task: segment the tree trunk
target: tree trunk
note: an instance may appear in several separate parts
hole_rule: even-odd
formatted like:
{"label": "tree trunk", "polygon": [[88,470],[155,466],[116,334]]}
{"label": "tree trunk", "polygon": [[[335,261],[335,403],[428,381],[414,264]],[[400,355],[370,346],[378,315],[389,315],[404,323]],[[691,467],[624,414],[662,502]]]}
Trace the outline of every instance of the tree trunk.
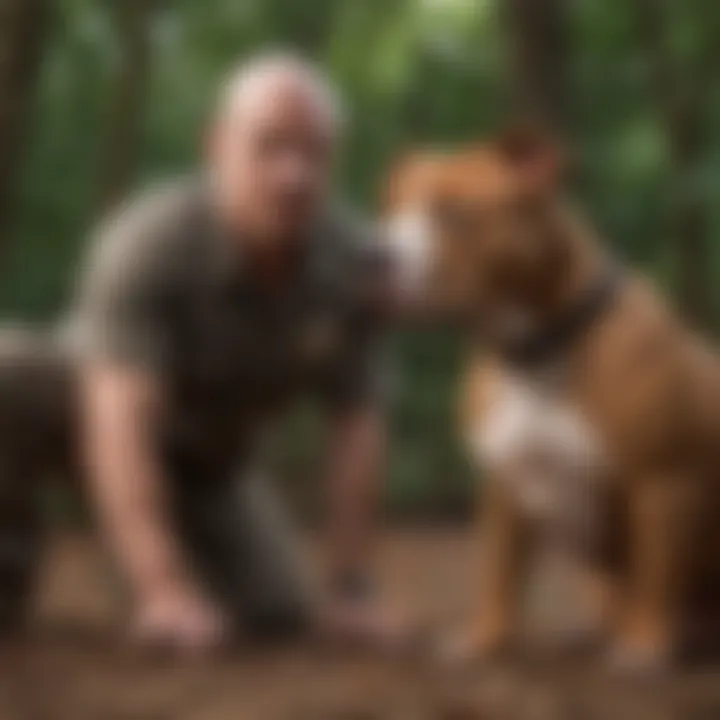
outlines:
{"label": "tree trunk", "polygon": [[559,131],[567,125],[567,53],[566,0],[504,0],[502,5],[504,12],[504,25],[508,36],[510,52],[511,84],[515,109],[523,117],[529,117]]}
{"label": "tree trunk", "polygon": [[101,162],[96,208],[99,217],[120,201],[127,192],[132,182],[136,166],[142,121],[142,115],[149,72],[151,28],[155,0],[123,0],[114,4],[120,54],[116,83],[110,103],[105,141],[100,153]]}
{"label": "tree trunk", "polygon": [[677,281],[678,292],[682,306],[689,317],[703,325],[711,325],[713,321],[713,303],[711,289],[711,271],[707,210],[701,198],[687,187],[687,180],[699,162],[703,144],[700,128],[700,110],[696,109],[674,127],[667,126],[671,147],[673,174],[676,181],[673,191],[676,196],[674,216],[672,220],[672,233],[676,243]]}
{"label": "tree trunk", "polygon": [[689,318],[701,324],[711,324],[713,318],[707,209],[702,199],[688,187],[688,181],[701,159],[704,144],[703,121],[703,96],[714,79],[714,63],[709,61],[695,73],[684,72],[668,44],[668,20],[664,0],[637,0],[638,28],[644,40],[650,60],[651,87],[667,140],[670,159],[672,182],[670,191],[673,195],[672,214],[670,221],[675,253],[677,291],[682,309]]}
{"label": "tree trunk", "polygon": [[14,209],[27,138],[27,128],[38,79],[43,44],[50,6],[48,0],[5,0],[0,6],[0,249],[7,245],[14,216]]}

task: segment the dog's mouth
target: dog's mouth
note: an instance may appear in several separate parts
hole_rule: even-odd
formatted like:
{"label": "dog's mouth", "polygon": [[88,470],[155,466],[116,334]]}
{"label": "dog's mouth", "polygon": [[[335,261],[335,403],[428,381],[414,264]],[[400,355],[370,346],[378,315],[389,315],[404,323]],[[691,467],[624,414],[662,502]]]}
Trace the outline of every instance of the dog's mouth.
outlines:
{"label": "dog's mouth", "polygon": [[386,221],[384,229],[386,242],[391,303],[397,316],[415,324],[458,326],[491,338],[514,339],[534,329],[529,313],[512,304],[491,301],[480,277],[474,279],[470,288],[462,277],[453,282],[452,273],[445,269],[438,253],[437,223],[421,206],[396,212]]}
{"label": "dog's mouth", "polygon": [[385,240],[388,251],[388,305],[395,320],[406,326],[435,328],[453,326],[467,328],[471,323],[474,312],[463,303],[459,303],[443,286],[436,250],[435,228],[431,218],[420,211],[406,211],[394,216],[385,223]]}

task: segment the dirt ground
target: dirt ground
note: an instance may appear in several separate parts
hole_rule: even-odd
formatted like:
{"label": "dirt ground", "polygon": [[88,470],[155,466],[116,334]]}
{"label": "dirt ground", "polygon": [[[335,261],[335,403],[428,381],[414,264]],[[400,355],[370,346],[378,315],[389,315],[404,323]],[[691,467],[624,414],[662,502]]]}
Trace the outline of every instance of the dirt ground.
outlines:
{"label": "dirt ground", "polygon": [[[29,637],[0,653],[0,720],[606,720],[720,720],[720,671],[709,666],[666,678],[629,683],[602,671],[597,657],[560,659],[541,644],[524,659],[493,668],[447,668],[423,653],[408,657],[382,658],[335,652],[312,645],[270,649],[242,648],[223,660],[179,663],[141,657],[123,643],[99,554],[88,538],[62,536],[55,542],[43,578],[37,619]],[[433,626],[446,631],[458,625],[471,603],[476,549],[469,531],[426,530],[389,533],[382,546],[382,572],[392,600],[412,607]],[[545,629],[568,624],[568,618],[577,615],[571,587],[558,568],[533,605],[533,622]]]}

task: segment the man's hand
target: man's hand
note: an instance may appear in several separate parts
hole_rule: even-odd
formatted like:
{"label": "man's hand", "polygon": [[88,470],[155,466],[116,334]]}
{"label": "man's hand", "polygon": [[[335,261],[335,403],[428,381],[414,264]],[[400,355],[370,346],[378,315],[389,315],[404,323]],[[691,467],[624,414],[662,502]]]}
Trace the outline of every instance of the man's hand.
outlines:
{"label": "man's hand", "polygon": [[132,625],[132,634],[134,639],[143,646],[169,648],[183,652],[194,653],[207,651],[218,647],[226,638],[229,628],[227,619],[217,607],[194,589],[191,585],[176,583],[160,587],[145,597],[138,599]]}
{"label": "man's hand", "polygon": [[320,620],[322,633],[334,644],[365,647],[390,652],[400,652],[410,647],[417,636],[412,625],[403,614],[375,598],[352,599],[339,597],[334,597],[327,603],[322,612]]}

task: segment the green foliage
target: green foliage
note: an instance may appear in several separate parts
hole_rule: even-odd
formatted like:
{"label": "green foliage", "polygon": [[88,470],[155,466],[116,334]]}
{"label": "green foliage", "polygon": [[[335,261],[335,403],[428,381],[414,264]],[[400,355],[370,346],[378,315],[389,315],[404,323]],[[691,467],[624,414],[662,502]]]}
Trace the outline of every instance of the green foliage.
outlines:
{"label": "green foliage", "polygon": [[[194,164],[216,85],[232,64],[256,50],[279,46],[297,47],[326,65],[348,99],[352,116],[340,183],[359,205],[372,212],[385,168],[404,147],[417,143],[443,144],[474,138],[497,126],[505,113],[507,94],[507,53],[496,0],[177,0],[160,3],[153,29],[152,72],[143,123],[137,184],[188,169]],[[49,321],[59,315],[72,289],[74,273],[89,238],[100,149],[118,57],[111,2],[120,0],[58,0],[44,65],[15,238],[5,257],[0,299],[5,314]],[[568,4],[570,28],[571,125],[582,152],[579,191],[608,241],[623,256],[644,265],[669,285],[672,266],[667,226],[678,178],[673,177],[666,138],[649,80],[651,59],[639,33],[635,2],[580,0]],[[389,502],[394,506],[452,505],[466,496],[468,474],[457,448],[452,414],[458,343],[445,337],[400,337],[398,347],[400,388],[395,414]],[[717,40],[720,6],[710,0],[673,3],[669,43],[687,73],[705,65]],[[698,167],[681,184],[687,191],[708,198],[720,179],[720,137],[715,120],[720,108],[720,84],[714,82],[702,102],[707,149]],[[313,433],[293,433],[292,469],[307,465],[303,453]],[[718,210],[711,208],[713,262],[717,264]]]}

